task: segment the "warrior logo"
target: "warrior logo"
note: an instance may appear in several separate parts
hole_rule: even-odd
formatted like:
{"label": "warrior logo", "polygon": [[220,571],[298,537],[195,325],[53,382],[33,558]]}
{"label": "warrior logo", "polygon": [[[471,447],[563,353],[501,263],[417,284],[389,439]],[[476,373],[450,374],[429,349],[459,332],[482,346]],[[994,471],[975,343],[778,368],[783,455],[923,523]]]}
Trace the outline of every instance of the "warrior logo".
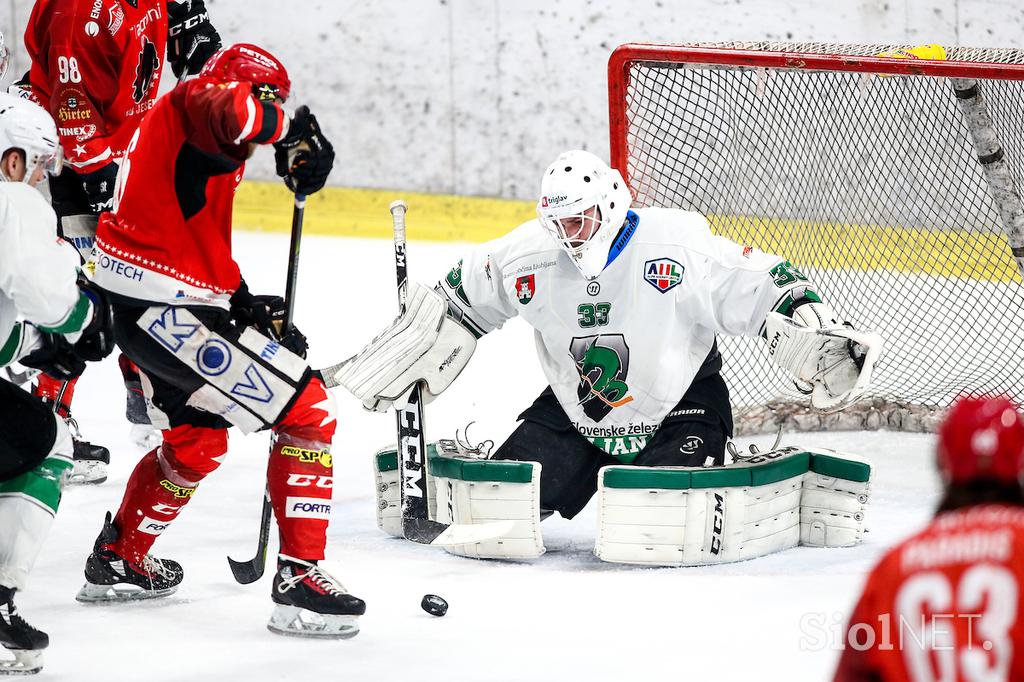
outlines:
{"label": "warrior logo", "polygon": [[575,338],[571,341],[570,352],[580,377],[577,394],[586,416],[595,422],[600,422],[613,408],[622,406],[632,401],[633,397],[628,394],[628,386],[625,382],[628,374],[629,350],[622,334],[611,334]]}
{"label": "warrior logo", "polygon": [[139,62],[136,69],[136,77],[133,84],[133,100],[137,103],[141,103],[147,96],[154,83],[155,77],[160,65],[159,57],[155,45],[143,35],[142,40],[142,47],[139,57]]}
{"label": "warrior logo", "polygon": [[515,285],[515,292],[520,304],[525,305],[529,303],[535,295],[536,285],[535,274],[531,273],[517,278]]}

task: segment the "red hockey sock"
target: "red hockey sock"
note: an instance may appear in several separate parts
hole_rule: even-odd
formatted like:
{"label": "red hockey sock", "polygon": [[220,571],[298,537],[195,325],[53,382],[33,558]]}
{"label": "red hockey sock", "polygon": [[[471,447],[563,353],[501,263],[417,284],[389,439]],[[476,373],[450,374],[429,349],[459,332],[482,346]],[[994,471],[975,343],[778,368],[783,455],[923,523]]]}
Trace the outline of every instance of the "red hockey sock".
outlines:
{"label": "red hockey sock", "polygon": [[330,446],[336,426],[333,400],[319,379],[313,378],[292,408],[274,428],[275,435],[268,464],[268,484],[273,507],[280,531],[280,553],[310,561],[323,559],[330,513],[333,482],[333,470]]}
{"label": "red hockey sock", "polygon": [[131,475],[120,507],[114,520],[119,532],[119,539],[110,546],[120,556],[135,563],[140,563],[155,541],[178,515],[191,498],[199,482],[209,473],[218,467],[227,447],[227,430],[181,426],[163,432],[164,440],[161,446],[144,456]]}

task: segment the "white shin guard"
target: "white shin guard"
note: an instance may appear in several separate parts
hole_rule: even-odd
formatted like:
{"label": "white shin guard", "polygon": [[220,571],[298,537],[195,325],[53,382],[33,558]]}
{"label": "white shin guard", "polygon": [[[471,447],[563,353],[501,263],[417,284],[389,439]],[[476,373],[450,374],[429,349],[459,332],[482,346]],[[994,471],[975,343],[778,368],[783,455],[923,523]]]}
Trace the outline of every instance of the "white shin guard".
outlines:
{"label": "white shin guard", "polygon": [[71,436],[63,420],[53,416],[57,424],[56,439],[47,458],[34,469],[13,479],[0,482],[0,584],[17,589],[23,589],[52,523],[59,503],[64,482],[73,465],[73,446]]}

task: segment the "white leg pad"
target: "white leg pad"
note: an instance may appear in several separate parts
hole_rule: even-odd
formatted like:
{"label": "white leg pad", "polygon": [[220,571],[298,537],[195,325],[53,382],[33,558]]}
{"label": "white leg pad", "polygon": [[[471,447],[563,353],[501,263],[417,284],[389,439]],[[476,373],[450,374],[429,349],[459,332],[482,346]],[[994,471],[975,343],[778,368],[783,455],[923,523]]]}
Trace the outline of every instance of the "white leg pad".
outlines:
{"label": "white leg pad", "polygon": [[441,477],[435,478],[437,520],[446,523],[474,524],[493,521],[512,520],[514,524],[511,532],[497,538],[477,543],[444,547],[449,553],[476,558],[535,559],[545,552],[540,526],[539,503],[539,480],[541,467],[540,463],[529,463],[533,469],[530,483],[519,483],[492,481],[470,481]]}
{"label": "white leg pad", "polygon": [[[448,466],[444,468],[447,475],[431,474],[428,478],[428,507],[431,518],[443,523],[470,524],[509,520],[514,522],[512,530],[501,537],[484,542],[444,547],[450,553],[476,558],[532,559],[541,556],[545,551],[540,528],[539,489],[541,465],[533,462],[500,462],[460,456],[449,440],[428,445],[428,459],[432,473],[437,467],[434,459],[440,457],[450,464],[466,464],[473,469],[473,474],[466,474],[463,466]],[[394,537],[402,537],[400,486],[395,451],[393,447],[377,451],[374,462],[377,524],[381,530]],[[522,471],[529,468],[529,476],[517,475],[515,481],[504,480],[502,473],[510,466]],[[467,480],[471,478],[495,480]]]}
{"label": "white leg pad", "polygon": [[599,510],[596,555],[604,561],[633,564],[683,566],[723,563],[755,558],[803,544],[818,547],[843,547],[858,543],[864,532],[864,514],[869,495],[870,465],[857,458],[822,449],[784,448],[717,469],[674,467],[654,468],[615,466],[602,469],[598,489]]}

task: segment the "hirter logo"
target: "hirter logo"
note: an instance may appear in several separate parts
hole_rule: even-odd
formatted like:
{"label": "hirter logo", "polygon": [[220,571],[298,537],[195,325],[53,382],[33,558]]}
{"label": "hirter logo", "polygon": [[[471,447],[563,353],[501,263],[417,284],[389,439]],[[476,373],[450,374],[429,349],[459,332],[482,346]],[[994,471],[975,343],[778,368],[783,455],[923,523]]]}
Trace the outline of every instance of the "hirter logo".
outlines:
{"label": "hirter logo", "polygon": [[663,258],[646,262],[644,268],[644,279],[662,293],[669,291],[680,283],[685,269],[682,265],[671,259]]}
{"label": "hirter logo", "polygon": [[517,278],[515,286],[516,288],[516,295],[520,303],[524,305],[528,304],[534,296],[536,289],[535,274],[530,274]]}

